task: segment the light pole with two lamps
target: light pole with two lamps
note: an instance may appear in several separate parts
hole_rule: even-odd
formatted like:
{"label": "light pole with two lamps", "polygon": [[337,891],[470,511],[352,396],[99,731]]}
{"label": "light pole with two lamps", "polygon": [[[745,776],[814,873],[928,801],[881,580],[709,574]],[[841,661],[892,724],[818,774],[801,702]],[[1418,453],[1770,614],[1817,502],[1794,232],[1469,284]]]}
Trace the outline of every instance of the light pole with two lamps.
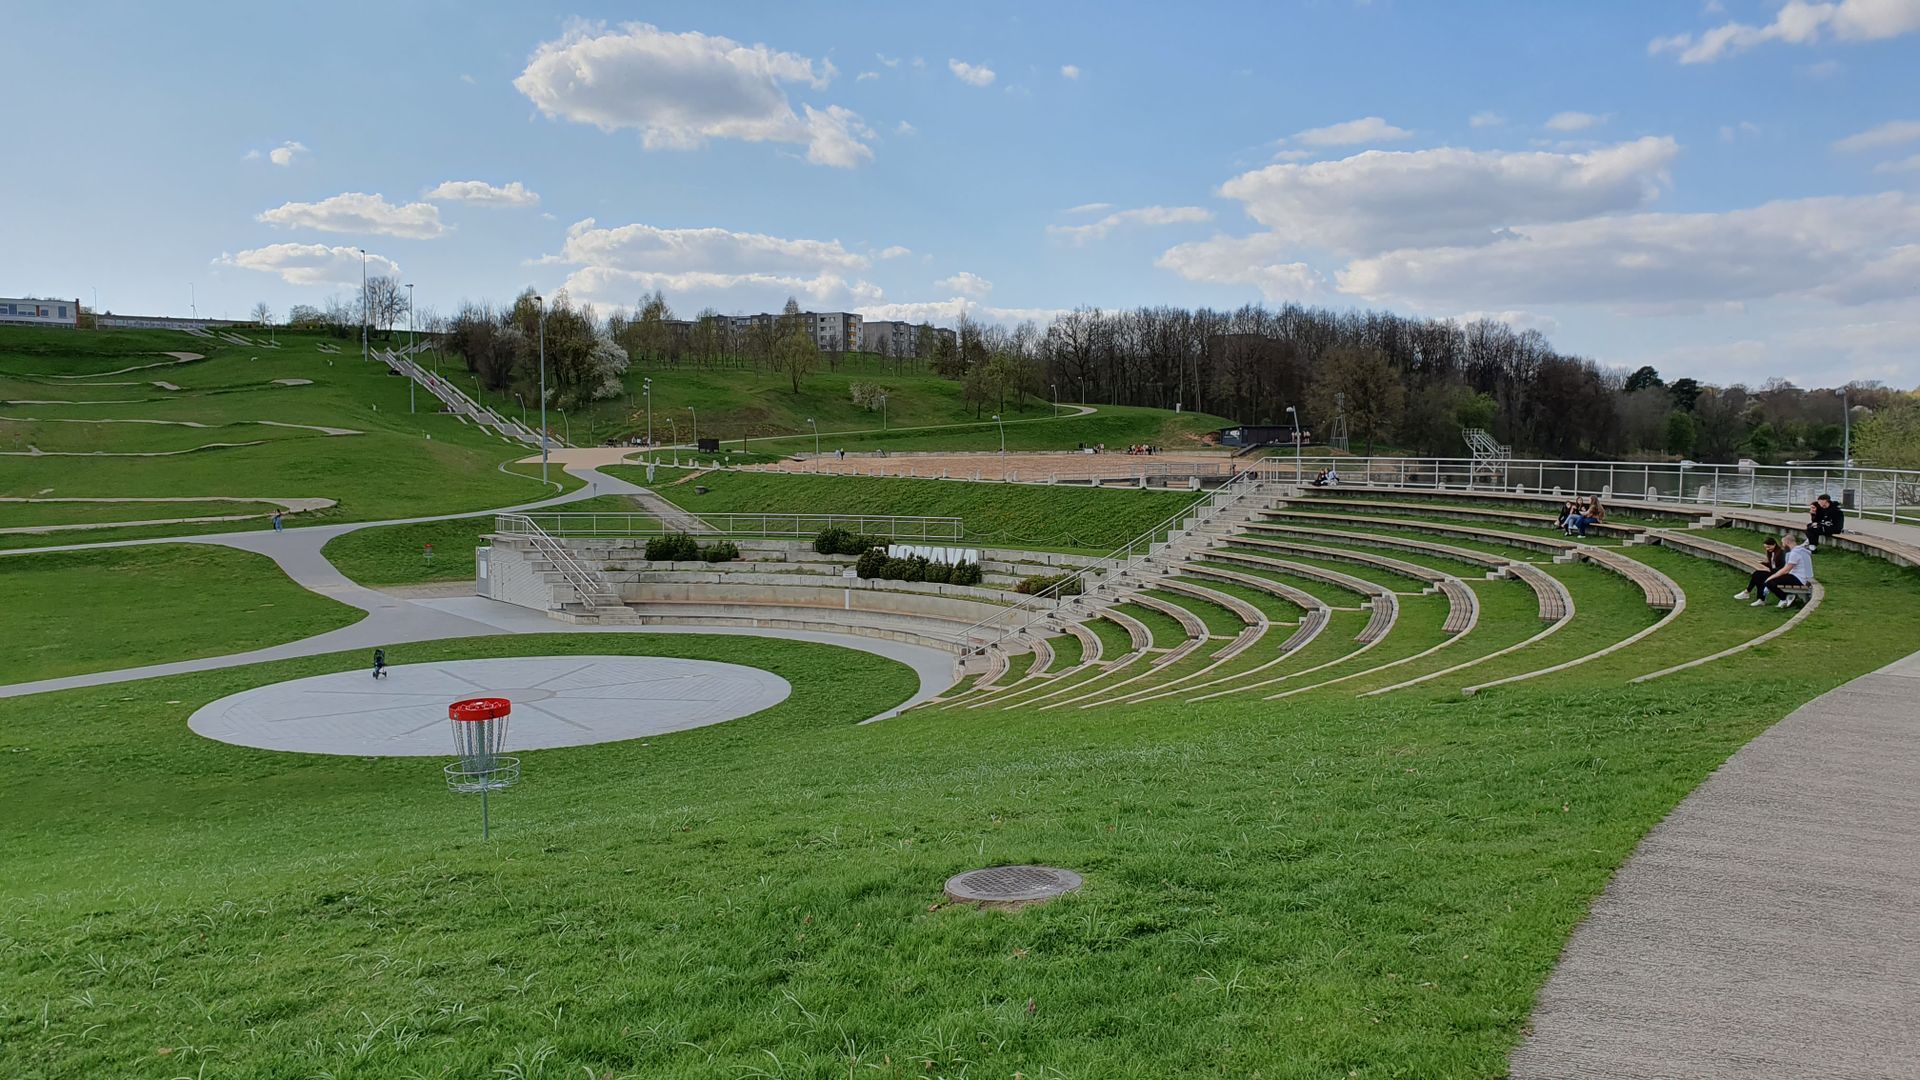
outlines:
{"label": "light pole with two lamps", "polygon": [[542,481],[548,483],[548,464],[550,453],[550,438],[548,433],[547,410],[547,387],[545,375],[544,346],[544,326],[547,312],[543,297],[537,295],[532,298],[540,307],[538,324],[539,352],[540,404],[542,464]]}

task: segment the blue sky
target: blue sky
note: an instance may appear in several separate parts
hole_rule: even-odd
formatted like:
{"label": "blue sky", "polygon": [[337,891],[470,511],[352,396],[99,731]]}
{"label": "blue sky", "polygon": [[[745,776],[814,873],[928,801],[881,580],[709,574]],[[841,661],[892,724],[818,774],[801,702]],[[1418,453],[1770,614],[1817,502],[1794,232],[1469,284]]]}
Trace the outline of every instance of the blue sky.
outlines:
{"label": "blue sky", "polygon": [[362,246],[444,312],[465,298],[503,300],[527,285],[611,308],[659,286],[679,313],[762,310],[794,294],[808,307],[950,321],[963,306],[982,319],[1015,320],[1082,305],[1299,303],[1505,319],[1600,361],[1722,381],[1920,380],[1920,0],[1560,4],[1324,0],[1289,4],[656,4],[551,8],[519,4],[194,5],[109,5],[11,10],[0,46],[0,86],[14,109],[0,184],[0,293],[62,294],[130,313],[186,311],[239,317],[262,299],[278,310],[353,291]]}

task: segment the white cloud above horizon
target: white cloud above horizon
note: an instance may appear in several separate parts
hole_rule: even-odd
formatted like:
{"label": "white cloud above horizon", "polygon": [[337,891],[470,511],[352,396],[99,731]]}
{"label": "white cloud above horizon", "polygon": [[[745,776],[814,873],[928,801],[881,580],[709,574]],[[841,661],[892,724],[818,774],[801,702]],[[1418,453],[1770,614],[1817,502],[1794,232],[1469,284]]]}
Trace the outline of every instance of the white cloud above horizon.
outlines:
{"label": "white cloud above horizon", "polygon": [[264,152],[258,149],[250,150],[244,155],[244,160],[257,161],[264,159],[278,167],[289,167],[302,157],[310,154],[309,148],[299,141],[289,140]]}
{"label": "white cloud above horizon", "polygon": [[1317,128],[1307,129],[1294,134],[1291,139],[1309,146],[1344,146],[1402,140],[1412,137],[1413,132],[1393,125],[1378,116],[1370,116]]}
{"label": "white cloud above horizon", "polygon": [[1683,32],[1655,39],[1647,45],[1649,55],[1675,54],[1681,64],[1711,63],[1770,42],[1809,46],[1827,40],[1854,43],[1884,40],[1920,31],[1920,0],[1833,0],[1826,2],[1787,0],[1777,11],[1773,20],[1762,27],[1732,20],[1698,33]]}
{"label": "white cloud above horizon", "polygon": [[1609,117],[1597,114],[1575,111],[1562,111],[1551,116],[1544,124],[1545,129],[1558,132],[1573,132],[1586,130],[1604,123]]}
{"label": "white cloud above horizon", "polygon": [[445,181],[425,193],[423,197],[427,199],[470,203],[496,207],[528,207],[538,205],[541,198],[517,180],[502,186],[497,186],[478,180],[461,181]]}
{"label": "white cloud above horizon", "polygon": [[1078,80],[1083,72],[1079,66],[1072,64],[1067,64],[1060,67],[1060,74],[1065,78],[1072,80]]}
{"label": "white cloud above horizon", "polygon": [[976,300],[982,300],[993,290],[993,283],[971,272],[961,271],[949,277],[933,282],[935,288],[949,291]]}
{"label": "white cloud above horizon", "polygon": [[[288,284],[306,286],[333,285],[358,285],[362,278],[363,262],[360,252],[355,247],[317,244],[282,243],[233,253],[224,253],[213,261],[213,265],[275,274]],[[369,274],[399,276],[399,264],[384,256],[368,253],[365,258],[365,272]]]}
{"label": "white cloud above horizon", "polygon": [[387,202],[382,195],[357,192],[348,192],[315,202],[288,202],[258,214],[255,220],[284,228],[305,228],[328,232],[387,236],[410,239],[431,239],[445,234],[447,229],[440,220],[438,208],[424,201],[397,205]]}
{"label": "white cloud above horizon", "polygon": [[1832,145],[1835,151],[1854,153],[1902,145],[1909,142],[1920,141],[1920,120],[1894,120],[1885,122],[1874,127],[1837,140]]}
{"label": "white cloud above horizon", "polygon": [[[1213,219],[1213,213],[1205,208],[1194,206],[1169,207],[1161,206],[1148,206],[1110,213],[1096,221],[1081,225],[1047,225],[1046,235],[1065,238],[1078,245],[1103,238],[1118,229],[1136,226],[1158,226],[1204,222]],[[1066,213],[1094,212],[1111,204],[1085,204]]]}
{"label": "white cloud above horizon", "polygon": [[833,63],[697,32],[671,33],[647,23],[626,23],[616,30],[599,23],[575,23],[558,39],[540,44],[513,85],[547,117],[593,125],[604,131],[637,130],[647,150],[695,149],[714,139],[805,144],[809,163],[849,169],[871,160],[873,132],[856,113],[837,105],[802,104],[797,113],[786,91],[790,85],[823,92],[836,74]]}
{"label": "white cloud above horizon", "polygon": [[948,64],[949,70],[961,81],[971,86],[983,88],[992,84],[996,79],[996,71],[984,65],[977,65],[956,59],[949,59]]}

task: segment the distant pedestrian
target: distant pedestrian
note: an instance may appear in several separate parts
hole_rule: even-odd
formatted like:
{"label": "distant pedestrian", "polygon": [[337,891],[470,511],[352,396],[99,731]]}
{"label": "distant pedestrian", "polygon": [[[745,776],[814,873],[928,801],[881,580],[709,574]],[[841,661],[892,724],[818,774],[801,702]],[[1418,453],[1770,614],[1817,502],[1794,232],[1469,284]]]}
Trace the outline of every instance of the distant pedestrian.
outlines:
{"label": "distant pedestrian", "polygon": [[283,532],[283,511],[276,509],[272,516],[272,526],[275,532],[279,533]]}
{"label": "distant pedestrian", "polygon": [[384,648],[375,648],[373,656],[373,678],[378,679],[388,677]]}

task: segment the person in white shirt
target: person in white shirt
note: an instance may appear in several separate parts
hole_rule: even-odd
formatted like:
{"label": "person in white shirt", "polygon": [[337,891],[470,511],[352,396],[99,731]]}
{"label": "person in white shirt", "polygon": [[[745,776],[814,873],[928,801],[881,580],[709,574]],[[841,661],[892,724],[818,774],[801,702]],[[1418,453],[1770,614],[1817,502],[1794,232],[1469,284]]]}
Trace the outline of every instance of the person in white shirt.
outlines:
{"label": "person in white shirt", "polygon": [[1784,589],[1810,586],[1814,581],[1812,549],[1789,534],[1783,538],[1786,546],[1784,565],[1763,583],[1759,596],[1750,606],[1758,606],[1766,602],[1766,591],[1770,588],[1779,599],[1777,606],[1784,609],[1792,606],[1797,596]]}

